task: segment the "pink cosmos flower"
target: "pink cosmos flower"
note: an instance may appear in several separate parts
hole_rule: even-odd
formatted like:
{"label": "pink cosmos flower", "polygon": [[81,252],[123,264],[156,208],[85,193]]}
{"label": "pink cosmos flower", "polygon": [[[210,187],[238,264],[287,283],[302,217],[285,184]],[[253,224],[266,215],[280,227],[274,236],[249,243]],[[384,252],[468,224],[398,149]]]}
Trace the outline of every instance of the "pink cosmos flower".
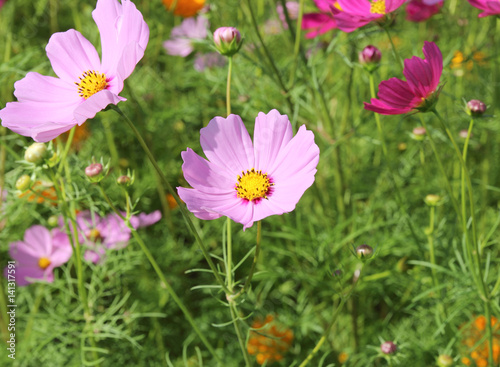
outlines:
{"label": "pink cosmos flower", "polygon": [[[54,281],[53,269],[60,266],[68,261],[72,254],[72,248],[67,235],[57,229],[50,231],[45,227],[38,225],[34,225],[25,232],[23,241],[18,241],[10,244],[9,249],[9,253],[12,259],[16,260],[15,275],[16,283],[20,286],[24,286],[36,280],[43,280],[50,283]],[[8,268],[6,268],[3,273],[7,277]]]}
{"label": "pink cosmos flower", "polygon": [[393,12],[408,0],[375,0],[371,1],[367,0],[337,0],[339,6],[341,10],[334,8],[333,11],[337,26],[341,30],[345,32],[351,32],[373,21],[379,20],[383,18],[388,14]]}
{"label": "pink cosmos flower", "polygon": [[426,2],[426,0],[412,0],[408,2],[406,9],[407,14],[406,19],[413,22],[419,22],[424,21],[434,15],[438,13],[443,5],[444,0],[438,1]]}
{"label": "pink cosmos flower", "polygon": [[302,125],[293,138],[292,126],[286,115],[280,115],[278,111],[273,110],[266,114],[260,112],[256,118],[253,143],[240,117],[236,115],[230,115],[226,118],[216,117],[205,128],[201,129],[201,146],[208,160],[201,157],[188,148],[182,155],[184,163],[182,167],[185,179],[193,188],[178,187],[178,194],[193,214],[200,219],[209,220],[225,216],[244,225],[244,229],[251,227],[253,223],[271,215],[277,215],[292,211],[305,191],[313,183],[319,158],[319,148],[314,142],[314,135]]}
{"label": "pink cosmos flower", "polygon": [[96,8],[92,14],[101,35],[102,61],[93,45],[77,31],[72,29],[52,35],[46,47],[46,52],[55,73],[59,77],[44,76],[34,72],[29,72],[26,77],[15,83],[15,95],[19,101],[9,103],[0,112],[2,125],[21,135],[30,136],[37,142],[48,142],[76,125],[80,125],[110,104],[115,104],[126,99],[118,95],[123,88],[124,81],[132,72],[144,53],[149,37],[149,30],[141,14],[130,0],[122,0],[121,4],[116,0],[98,0]]}
{"label": "pink cosmos flower", "polygon": [[208,19],[203,16],[199,16],[196,18],[193,17],[184,19],[182,23],[178,26],[173,28],[171,32],[171,38],[163,43],[163,45],[169,55],[185,57],[194,51],[193,42],[205,39],[208,34],[209,23]]}
{"label": "pink cosmos flower", "polygon": [[337,27],[332,11],[333,7],[338,7],[337,0],[313,0],[320,11],[319,13],[310,13],[304,14],[302,24],[302,29],[312,30],[306,34],[306,38],[313,38],[325,33],[332,29],[336,29]]}
{"label": "pink cosmos flower", "polygon": [[226,58],[217,52],[210,52],[205,54],[201,53],[197,53],[195,57],[194,64],[194,69],[201,72],[208,68],[208,69],[216,67],[223,67],[226,63]]}
{"label": "pink cosmos flower", "polygon": [[[79,233],[79,240],[86,249],[84,256],[85,260],[90,261],[97,264],[103,261],[107,250],[120,249],[127,246],[131,236],[131,232],[123,220],[115,213],[110,214],[105,217],[100,217],[96,214],[93,214],[89,211],[85,211],[78,214],[76,220]],[[135,229],[142,227],[151,225],[157,222],[161,219],[161,213],[158,211],[148,214],[142,213],[137,216],[132,216],[130,222]]]}
{"label": "pink cosmos flower", "polygon": [[443,67],[443,60],[441,52],[435,43],[425,41],[423,49],[425,60],[415,56],[404,61],[404,72],[407,82],[397,78],[391,78],[386,81],[382,81],[379,86],[378,99],[372,98],[370,104],[365,102],[365,109],[386,115],[404,114],[414,109],[420,109],[431,106],[435,101],[438,87]]}
{"label": "pink cosmos flower", "polygon": [[496,0],[468,0],[469,3],[473,6],[481,10],[483,10],[484,11],[477,16],[479,17],[485,17],[491,15],[499,15],[500,13],[500,1]]}

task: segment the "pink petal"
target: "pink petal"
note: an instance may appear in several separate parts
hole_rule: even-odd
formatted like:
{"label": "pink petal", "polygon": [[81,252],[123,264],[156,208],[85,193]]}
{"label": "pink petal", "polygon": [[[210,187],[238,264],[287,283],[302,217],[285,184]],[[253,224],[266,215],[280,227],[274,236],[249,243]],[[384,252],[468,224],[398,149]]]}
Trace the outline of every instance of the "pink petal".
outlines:
{"label": "pink petal", "polygon": [[67,262],[71,258],[73,250],[68,236],[64,233],[57,229],[54,229],[52,232],[53,239],[52,237],[53,248],[52,253],[50,257],[51,264],[49,265],[53,268],[58,267]]}
{"label": "pink petal", "polygon": [[226,118],[216,117],[210,121],[207,127],[201,129],[200,134],[200,141],[204,152],[209,161],[227,171],[230,175],[234,173],[236,176],[247,170],[254,168],[254,155],[252,142],[247,130],[240,117],[236,115],[231,115]]}
{"label": "pink petal", "polygon": [[432,89],[435,90],[439,84],[443,68],[443,59],[441,51],[435,43],[425,41],[424,43],[423,52],[427,62],[430,66],[432,75],[432,82],[431,80]]}
{"label": "pink petal", "polygon": [[48,229],[39,225],[35,225],[26,230],[24,237],[24,243],[32,249],[33,253],[37,254],[39,258],[44,257],[50,257],[52,250],[52,237]]}
{"label": "pink petal", "polygon": [[130,222],[135,229],[152,225],[156,223],[161,220],[162,216],[161,211],[157,210],[153,212],[148,214],[144,213],[141,213],[137,216],[133,216],[130,218]]}
{"label": "pink petal", "polygon": [[332,29],[336,29],[337,27],[336,23],[332,16],[324,14],[314,13],[304,14],[303,19],[302,25],[302,29],[309,29],[313,31],[306,33],[306,38],[313,38],[325,33]]}
{"label": "pink petal", "polygon": [[415,56],[410,59],[404,60],[404,69],[403,73],[407,79],[408,85],[412,91],[415,95],[422,98],[426,98],[431,91],[432,74],[429,65],[423,60]]}
{"label": "pink petal", "polygon": [[271,164],[275,161],[279,153],[289,142],[293,138],[293,133],[291,123],[286,115],[282,115],[275,109],[266,114],[260,112],[255,120],[254,139],[254,149],[255,163],[254,168],[257,170],[265,170],[269,168]]}
{"label": "pink petal", "polygon": [[235,198],[229,198],[224,195],[217,196],[203,193],[196,189],[190,189],[181,187],[177,187],[177,191],[180,198],[185,202],[187,206],[189,211],[193,213],[197,218],[204,220],[211,220],[219,218],[223,215],[211,209],[213,205],[217,205],[221,203],[221,200],[231,201]]}
{"label": "pink petal", "polygon": [[169,55],[185,57],[189,55],[194,49],[192,45],[192,41],[190,39],[182,38],[173,38],[175,39],[168,40],[163,43],[163,47],[164,47]]}
{"label": "pink petal", "polygon": [[103,90],[88,98],[79,105],[74,112],[74,116],[78,124],[80,125],[88,119],[95,117],[96,114],[110,104],[116,105],[121,101],[127,100],[126,99],[115,94],[108,90]]}
{"label": "pink petal", "polygon": [[62,79],[69,82],[78,82],[83,73],[90,70],[100,71],[101,67],[99,56],[94,46],[76,30],[71,29],[67,31],[53,34],[50,39],[46,48],[47,55],[51,63],[53,69],[57,76]]}

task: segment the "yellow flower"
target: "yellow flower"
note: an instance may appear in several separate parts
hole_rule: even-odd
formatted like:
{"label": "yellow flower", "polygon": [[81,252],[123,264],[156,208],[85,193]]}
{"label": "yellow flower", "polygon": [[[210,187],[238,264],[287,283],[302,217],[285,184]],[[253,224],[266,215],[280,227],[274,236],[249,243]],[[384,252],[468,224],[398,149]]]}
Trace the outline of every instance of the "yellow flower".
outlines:
{"label": "yellow flower", "polygon": [[175,4],[175,9],[173,9],[174,15],[178,15],[184,17],[190,17],[196,15],[203,7],[205,3],[205,0],[162,0],[167,10],[172,11],[171,7]]}

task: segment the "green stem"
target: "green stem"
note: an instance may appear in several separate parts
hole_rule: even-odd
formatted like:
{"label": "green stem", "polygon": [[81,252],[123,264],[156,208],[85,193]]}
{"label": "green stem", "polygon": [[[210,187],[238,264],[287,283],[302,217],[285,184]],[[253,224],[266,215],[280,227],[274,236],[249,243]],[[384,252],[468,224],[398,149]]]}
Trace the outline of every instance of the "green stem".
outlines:
{"label": "green stem", "polygon": [[197,231],[184,205],[162,171],[147,145],[132,121],[115,105],[111,105],[114,110],[122,117],[129,126],[133,132],[157,173],[169,192],[175,199],[191,233],[192,233],[202,252],[217,281],[225,293],[230,293],[211,258],[211,257],[207,249]]}
{"label": "green stem", "polygon": [[403,73],[404,63],[399,54],[397,51],[390,33],[387,27],[384,27],[384,29],[387,35],[392,48],[393,54],[400,68],[401,72],[402,73]]}
{"label": "green stem", "polygon": [[45,286],[46,285],[42,283],[38,289],[37,290],[37,295],[29,316],[24,333],[22,337],[23,342],[29,347],[29,339],[31,335],[31,332],[34,321],[34,318],[38,311],[42,300],[43,298],[43,294]]}
{"label": "green stem", "polygon": [[226,243],[227,251],[226,268],[227,286],[231,293],[230,292],[231,295],[233,291],[232,270],[232,241],[231,220],[228,216],[227,219],[226,224],[227,234]]}
{"label": "green stem", "polygon": [[[111,208],[124,222],[130,230],[134,238],[147,258],[153,268],[172,299],[183,313],[185,317],[200,338],[200,339],[215,359],[221,364],[222,362],[211,345],[198,327],[191,314],[182,301],[171,286],[154,257],[144,242],[128,219],[130,215],[128,213],[126,218],[122,214],[110,200],[101,184],[98,184],[102,196]],[[129,212],[130,204],[130,199],[128,194],[126,191],[127,207],[127,212]]]}
{"label": "green stem", "polygon": [[[381,140],[383,152],[385,157],[387,158],[388,157],[388,153],[384,135],[381,123],[380,117],[378,113],[375,113],[375,118],[379,135],[380,140]],[[376,98],[374,81],[373,73],[369,72],[369,76],[370,88],[371,96],[372,98]]]}
{"label": "green stem", "polygon": [[[295,80],[296,72],[298,64],[298,57],[300,49],[301,43],[301,28],[303,17],[304,0],[299,0],[299,12],[297,20],[294,49],[294,53],[293,57],[294,61],[292,67],[290,77],[290,81],[289,83],[290,87],[293,87]],[[285,1],[282,1],[283,10],[287,15],[286,3]]]}
{"label": "green stem", "polygon": [[230,301],[229,304],[230,309],[235,329],[240,347],[245,361],[245,365],[246,367],[250,367],[253,365],[248,354],[245,341],[239,322],[240,318],[239,318],[236,306],[234,302],[235,301]]}
{"label": "green stem", "polygon": [[64,148],[60,158],[60,163],[57,171],[57,175],[60,175],[64,166],[64,165],[61,163],[65,161],[69,151],[75,134],[76,129],[75,125],[70,131]]}
{"label": "green stem", "polygon": [[251,281],[255,271],[258,259],[260,252],[261,245],[262,229],[262,222],[258,220],[257,225],[257,232],[255,252],[254,255],[253,260],[249,274],[242,289],[232,298],[236,299],[240,296],[246,292],[247,292],[251,285]]}
{"label": "green stem", "polygon": [[299,366],[300,367],[304,367],[310,362],[320,349],[321,347],[327,339],[333,326],[336,324],[337,318],[345,303],[349,299],[359,283],[366,265],[366,263],[363,263],[359,276],[355,283],[351,287],[350,291],[348,292],[346,296],[342,297],[339,304],[336,309],[333,315],[330,323],[324,331],[322,336],[314,348]]}
{"label": "green stem", "polygon": [[112,167],[117,168],[118,168],[119,160],[119,155],[115,142],[113,132],[111,128],[110,123],[107,119],[103,119],[102,122],[104,129],[105,136],[109,151],[111,157],[111,161]]}
{"label": "green stem", "polygon": [[[435,251],[433,237],[434,227],[435,207],[433,204],[430,208],[429,223],[429,227],[427,231],[428,242],[429,246],[429,252],[430,260],[431,264],[435,266],[436,264],[435,255]],[[433,266],[431,270],[433,281],[434,287],[438,288],[438,282],[437,277],[436,270]]]}
{"label": "green stem", "polygon": [[233,60],[232,56],[228,56],[228,71],[227,78],[226,99],[226,103],[227,115],[228,117],[231,113],[231,78],[232,70]]}

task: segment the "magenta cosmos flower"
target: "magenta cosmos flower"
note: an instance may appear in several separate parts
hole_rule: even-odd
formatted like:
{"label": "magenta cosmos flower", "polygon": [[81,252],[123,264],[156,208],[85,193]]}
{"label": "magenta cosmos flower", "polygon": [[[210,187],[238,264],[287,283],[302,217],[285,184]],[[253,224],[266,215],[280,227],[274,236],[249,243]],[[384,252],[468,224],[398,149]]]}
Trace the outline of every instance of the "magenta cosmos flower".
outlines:
{"label": "magenta cosmos flower", "polygon": [[375,0],[371,1],[367,0],[337,0],[340,10],[336,8],[333,9],[334,16],[338,28],[345,32],[351,32],[373,21],[379,20],[383,18],[388,14],[398,9],[407,0]]}
{"label": "magenta cosmos flower", "polygon": [[424,21],[428,19],[432,16],[438,13],[443,5],[444,1],[426,0],[410,0],[406,8],[406,12],[407,14],[406,19],[413,22],[420,22]]}
{"label": "magenta cosmos flower", "polygon": [[333,7],[339,8],[337,0],[314,0],[317,7],[320,11],[319,13],[310,13],[304,14],[302,24],[302,29],[308,30],[310,31],[306,34],[306,38],[313,38],[325,33],[333,29],[338,28],[334,19],[332,11]]}
{"label": "magenta cosmos flower", "polygon": [[469,3],[473,6],[481,10],[483,10],[484,11],[477,16],[479,17],[484,17],[492,15],[499,15],[500,13],[500,1],[496,0],[468,0]]}
{"label": "magenta cosmos flower", "polygon": [[403,114],[415,109],[420,110],[431,107],[435,102],[439,92],[438,87],[443,67],[443,61],[441,52],[435,43],[425,41],[423,49],[425,60],[415,56],[404,61],[404,69],[403,73],[407,81],[404,81],[397,78],[391,78],[386,81],[382,81],[379,86],[378,99],[372,98],[370,104],[365,102],[365,109],[386,115]]}
{"label": "magenta cosmos flower", "polygon": [[163,46],[169,55],[185,57],[194,51],[193,42],[200,41],[206,38],[208,34],[209,23],[208,19],[203,16],[199,16],[196,18],[187,18],[178,26],[173,28],[171,32],[171,38],[163,43]]}
{"label": "magenta cosmos flower", "polygon": [[267,114],[259,113],[255,122],[253,143],[240,117],[236,115],[230,115],[226,118],[218,117],[212,119],[208,125],[200,131],[202,148],[208,160],[201,157],[188,148],[182,155],[184,163],[182,167],[185,179],[193,188],[178,187],[178,194],[193,214],[200,219],[209,220],[225,216],[244,225],[244,229],[251,227],[253,223],[271,215],[281,214],[292,211],[305,191],[313,183],[319,158],[319,148],[314,142],[314,134],[301,125],[294,138],[291,124],[286,115],[280,115],[278,111],[272,110]]}
{"label": "magenta cosmos flower", "polygon": [[[53,269],[60,266],[68,261],[72,254],[72,248],[67,235],[57,229],[50,231],[44,227],[39,225],[35,225],[26,230],[23,241],[14,242],[10,244],[9,251],[10,256],[16,261],[15,275],[16,283],[20,286],[24,286],[36,280],[43,280],[47,282],[53,282],[54,278]],[[3,272],[6,276],[7,269]]]}
{"label": "magenta cosmos flower", "polygon": [[142,16],[130,0],[122,0],[121,4],[116,0],[98,0],[96,8],[92,14],[101,35],[102,61],[93,45],[77,31],[73,29],[52,35],[46,47],[46,52],[55,73],[59,77],[44,76],[31,71],[21,80],[15,83],[15,95],[19,101],[9,103],[0,112],[2,125],[19,134],[32,137],[35,141],[46,142],[77,125],[80,125],[110,104],[115,104],[126,99],[118,95],[123,88],[124,81],[132,72],[144,53],[149,37],[149,29]]}

